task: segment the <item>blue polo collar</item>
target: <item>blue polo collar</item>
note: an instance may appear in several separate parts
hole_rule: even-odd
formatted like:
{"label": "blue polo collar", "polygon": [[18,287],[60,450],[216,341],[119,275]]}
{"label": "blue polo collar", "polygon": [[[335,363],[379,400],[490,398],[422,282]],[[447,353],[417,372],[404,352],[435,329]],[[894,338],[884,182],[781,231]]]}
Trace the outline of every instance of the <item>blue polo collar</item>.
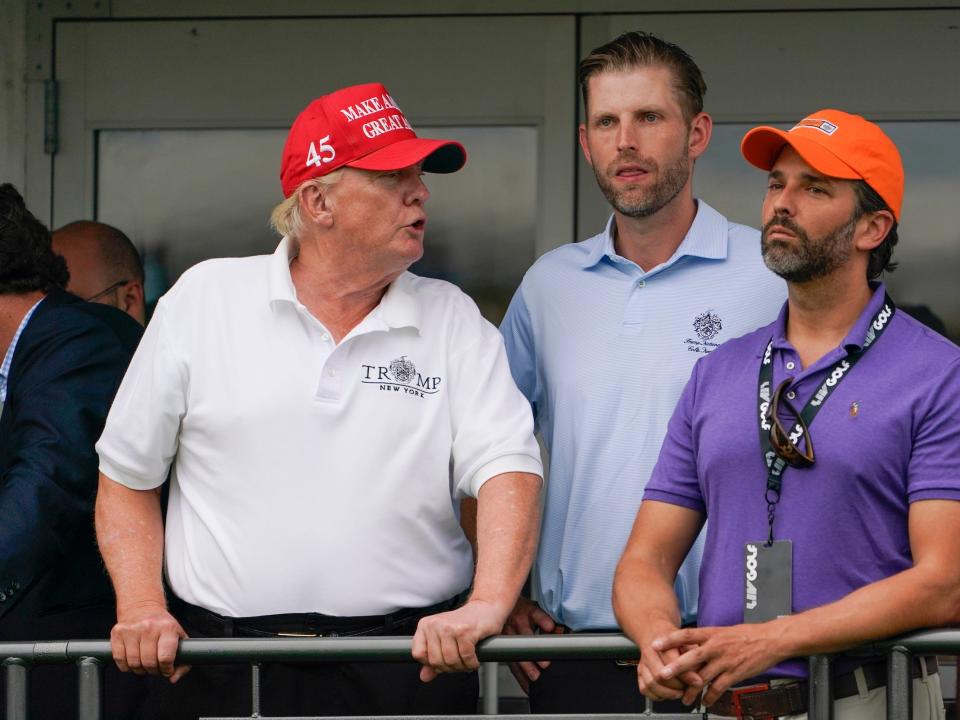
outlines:
{"label": "blue polo collar", "polygon": [[[657,268],[650,269],[647,274],[670,266],[686,255],[708,259],[726,259],[728,250],[728,221],[719,213],[704,201],[698,198],[695,218],[683,240],[669,260]],[[583,268],[588,269],[594,267],[605,257],[614,262],[630,262],[616,253],[614,246],[615,215],[611,215],[601,236],[601,242],[597,243],[583,261]]]}

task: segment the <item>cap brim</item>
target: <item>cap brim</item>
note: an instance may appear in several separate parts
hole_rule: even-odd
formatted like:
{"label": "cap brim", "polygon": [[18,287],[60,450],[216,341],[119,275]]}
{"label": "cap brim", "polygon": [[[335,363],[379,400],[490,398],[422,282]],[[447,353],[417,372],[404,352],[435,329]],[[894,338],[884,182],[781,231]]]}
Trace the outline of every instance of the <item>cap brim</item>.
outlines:
{"label": "cap brim", "polygon": [[773,127],[761,126],[748,131],[741,142],[741,153],[750,164],[760,169],[768,171],[772,169],[784,146],[790,145],[809,166],[826,176],[847,179],[858,179],[863,176],[818,142],[795,132],[789,133]]}
{"label": "cap brim", "polygon": [[378,171],[398,170],[422,162],[424,171],[434,173],[452,173],[461,169],[466,163],[466,151],[460,143],[455,141],[420,138],[411,138],[390,144],[345,165],[359,169]]}

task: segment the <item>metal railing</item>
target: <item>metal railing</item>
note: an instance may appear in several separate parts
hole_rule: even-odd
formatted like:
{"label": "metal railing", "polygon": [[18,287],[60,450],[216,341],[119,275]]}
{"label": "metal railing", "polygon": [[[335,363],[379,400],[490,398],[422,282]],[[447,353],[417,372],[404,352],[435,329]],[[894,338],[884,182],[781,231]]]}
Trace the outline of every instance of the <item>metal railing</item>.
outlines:
{"label": "metal railing", "polygon": [[[342,662],[411,660],[411,637],[340,637],[336,638],[253,638],[189,639],[181,641],[176,662],[188,664],[250,663],[253,694],[250,718],[260,718],[259,669],[263,662]],[[0,642],[0,649],[6,685],[6,720],[28,720],[27,694],[30,665],[75,662],[78,666],[80,720],[101,720],[101,670],[104,663],[113,662],[109,641],[72,640],[68,641]],[[484,714],[497,716],[496,663],[535,659],[540,660],[586,659],[629,660],[640,657],[637,646],[621,634],[578,634],[566,635],[495,636],[478,645],[478,657],[485,666]],[[926,631],[867,644],[852,654],[886,656],[888,665],[887,720],[910,720],[912,712],[911,654],[955,654],[960,652],[960,629]],[[809,720],[833,720],[831,656],[822,655],[810,657]],[[666,720],[689,720],[690,714],[653,714],[649,704],[643,716]]]}

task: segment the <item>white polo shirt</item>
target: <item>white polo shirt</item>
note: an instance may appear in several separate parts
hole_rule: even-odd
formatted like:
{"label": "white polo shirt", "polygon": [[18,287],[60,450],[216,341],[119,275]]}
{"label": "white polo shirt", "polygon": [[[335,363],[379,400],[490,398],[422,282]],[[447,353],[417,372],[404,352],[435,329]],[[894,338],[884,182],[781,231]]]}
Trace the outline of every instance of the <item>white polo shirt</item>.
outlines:
{"label": "white polo shirt", "polygon": [[401,608],[429,606],[461,591],[471,583],[472,552],[458,523],[458,500],[475,495],[486,480],[507,471],[542,472],[529,406],[512,381],[499,332],[482,317],[473,301],[452,284],[406,273],[391,284],[379,305],[336,346],[326,329],[297,301],[288,266],[298,244],[285,238],[272,256],[206,261],[186,272],[160,303],[126,374],[97,447],[103,474],[133,489],[161,486],[172,463],[164,568],[172,589],[185,601],[234,617],[295,612],[319,612],[339,616],[382,614]]}

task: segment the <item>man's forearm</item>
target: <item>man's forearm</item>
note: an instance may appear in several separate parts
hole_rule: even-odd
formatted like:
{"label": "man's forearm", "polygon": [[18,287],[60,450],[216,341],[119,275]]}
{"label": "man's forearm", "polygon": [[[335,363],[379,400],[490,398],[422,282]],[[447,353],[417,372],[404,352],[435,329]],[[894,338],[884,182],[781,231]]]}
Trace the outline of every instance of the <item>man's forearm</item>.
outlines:
{"label": "man's forearm", "polygon": [[647,560],[625,556],[617,567],[613,592],[613,607],[618,623],[625,634],[640,645],[669,628],[680,628],[680,613],[670,571]]}
{"label": "man's forearm", "polygon": [[644,501],[639,510],[629,539],[616,569],[613,587],[613,606],[615,615],[623,631],[640,645],[652,639],[649,634],[680,626],[680,614],[674,587],[675,578],[684,558],[695,540],[703,522],[702,514],[687,508],[656,501]]}
{"label": "man's forearm", "polygon": [[674,580],[684,557],[694,541],[702,523],[702,515],[690,509],[654,501],[644,501],[639,511],[629,540],[616,570],[613,593],[614,611],[621,628],[640,647],[641,657],[637,669],[638,689],[651,700],[693,699],[685,696],[691,686],[702,686],[702,679],[694,672],[687,672],[674,679],[666,680],[660,676],[664,664],[676,659],[679,654],[677,650],[662,652],[651,645],[656,638],[679,630],[680,614],[674,588]]}
{"label": "man's forearm", "polygon": [[920,567],[913,567],[895,575],[863,587],[835,602],[791,616],[772,621],[769,625],[783,658],[833,652],[857,646],[866,642],[921,628],[942,626],[957,621],[960,610],[960,584],[952,579],[955,573]]}
{"label": "man's forearm", "polygon": [[464,606],[452,611],[426,617],[420,620],[412,644],[412,657],[423,665],[420,676],[425,683],[433,680],[438,673],[478,669],[479,663],[475,649],[479,641],[501,631],[514,604],[531,565],[539,529],[539,493],[541,478],[537,475],[516,472],[500,474],[488,480],[478,492],[477,526],[478,552],[473,588],[469,601]]}
{"label": "man's forearm", "polygon": [[153,604],[166,605],[162,583],[163,527],[159,493],[153,490],[134,490],[121,485],[101,473],[96,504],[95,518],[98,543],[117,596],[118,615],[130,608]]}
{"label": "man's forearm", "polygon": [[832,603],[771,622],[777,647],[788,657],[841,650],[872,640],[920,628],[941,626],[960,620],[960,570],[954,558],[954,549],[960,541],[960,503],[947,500],[925,500],[910,505],[909,532],[914,566],[894,575],[867,585]]}
{"label": "man's forearm", "polygon": [[481,600],[501,608],[504,621],[512,608],[531,567],[539,532],[539,496],[541,477],[528,473],[504,473],[488,480],[482,487],[478,495],[477,526],[478,553],[476,572],[471,600]]}
{"label": "man's forearm", "polygon": [[788,658],[840,651],[877,639],[926,626],[944,625],[955,616],[959,582],[951,584],[936,575],[952,576],[950,572],[932,573],[927,569],[915,567],[864,587],[831,604],[761,624],[742,624],[726,627],[702,627],[665,633],[652,644],[660,652],[684,650],[683,655],[672,659],[658,674],[662,682],[691,670],[701,673],[701,679],[712,685],[702,700],[708,707],[729,687],[756,676]]}
{"label": "man's forearm", "polygon": [[661,652],[683,650],[683,655],[672,660],[658,673],[662,680],[681,676],[685,672],[695,669],[710,686],[702,701],[707,706],[715,702],[720,693],[742,681],[756,676],[788,658],[841,651],[874,640],[924,627],[940,626],[957,620],[960,606],[960,571],[953,557],[954,549],[960,541],[960,503],[947,500],[926,500],[913,503],[910,508],[909,531],[914,567],[864,586],[834,602],[765,623],[693,628],[667,633],[653,642],[653,647]]}

